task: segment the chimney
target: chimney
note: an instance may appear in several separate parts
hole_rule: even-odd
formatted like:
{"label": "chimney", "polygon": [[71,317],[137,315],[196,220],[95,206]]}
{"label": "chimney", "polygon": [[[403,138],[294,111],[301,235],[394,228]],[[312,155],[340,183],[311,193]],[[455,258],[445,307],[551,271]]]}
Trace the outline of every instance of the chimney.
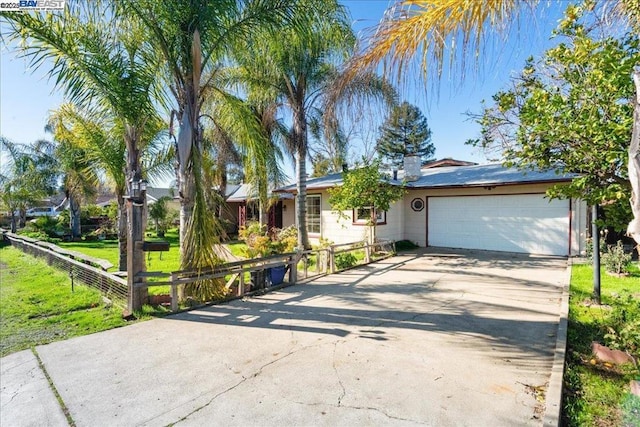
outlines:
{"label": "chimney", "polygon": [[421,160],[420,156],[412,155],[404,155],[404,161],[405,181],[415,181],[419,179],[421,175]]}
{"label": "chimney", "polygon": [[347,171],[348,173],[348,165],[347,163],[343,163],[342,166],[342,171],[346,173]]}
{"label": "chimney", "polygon": [[398,174],[398,170],[393,170],[393,180],[397,180]]}

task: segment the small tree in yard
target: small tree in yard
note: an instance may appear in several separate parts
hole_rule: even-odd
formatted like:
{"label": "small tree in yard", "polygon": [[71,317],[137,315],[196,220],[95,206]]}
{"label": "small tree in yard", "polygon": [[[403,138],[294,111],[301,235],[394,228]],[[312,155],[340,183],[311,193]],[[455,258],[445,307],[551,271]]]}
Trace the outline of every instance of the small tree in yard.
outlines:
{"label": "small tree in yard", "polygon": [[169,210],[167,206],[167,202],[172,199],[167,196],[163,196],[154,203],[149,206],[149,217],[154,220],[156,232],[157,237],[164,237],[167,225],[167,219],[169,215]]}
{"label": "small tree in yard", "polygon": [[329,203],[334,211],[342,218],[350,218],[344,211],[361,208],[370,208],[371,215],[368,221],[370,242],[374,243],[377,222],[376,217],[376,212],[388,211],[392,203],[402,198],[405,192],[403,186],[392,185],[389,181],[389,177],[380,171],[380,161],[343,173],[343,185],[328,190],[329,194]]}

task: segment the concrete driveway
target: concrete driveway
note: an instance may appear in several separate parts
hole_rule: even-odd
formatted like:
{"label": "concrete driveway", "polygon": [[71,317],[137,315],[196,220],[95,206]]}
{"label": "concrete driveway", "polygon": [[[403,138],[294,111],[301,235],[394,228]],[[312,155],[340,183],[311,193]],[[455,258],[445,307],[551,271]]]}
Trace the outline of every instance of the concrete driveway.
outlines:
{"label": "concrete driveway", "polygon": [[[96,334],[37,347],[36,352],[76,426],[254,425],[267,426],[338,425],[376,425],[493,426],[542,425],[545,389],[550,377],[558,328],[561,295],[568,276],[566,259],[468,251],[461,252],[422,250],[251,299],[240,300]],[[66,420],[55,400],[31,352],[20,352],[2,359],[2,426],[64,424]]]}

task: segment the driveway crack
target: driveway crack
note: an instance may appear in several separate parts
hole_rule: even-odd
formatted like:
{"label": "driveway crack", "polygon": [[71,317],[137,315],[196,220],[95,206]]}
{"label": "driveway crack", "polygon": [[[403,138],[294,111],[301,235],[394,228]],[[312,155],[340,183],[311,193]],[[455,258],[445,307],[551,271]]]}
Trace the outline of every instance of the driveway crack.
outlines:
{"label": "driveway crack", "polygon": [[337,401],[337,406],[340,407],[342,401],[346,394],[346,389],[342,381],[336,365],[336,356],[337,348],[338,344],[346,342],[343,340],[339,340],[334,343],[334,346],[332,360],[332,367],[336,375],[337,380],[339,385],[340,385],[341,391]]}
{"label": "driveway crack", "polygon": [[280,357],[272,360],[259,367],[255,372],[250,375],[246,376],[243,375],[241,380],[229,387],[215,394],[212,398],[202,405],[196,408],[175,422],[168,424],[167,427],[176,425],[186,420],[193,415],[212,404],[217,399],[221,396],[235,389],[247,381],[257,377],[261,374],[264,369],[299,352],[310,348],[319,346],[319,344],[313,344],[315,345],[304,346],[294,350],[292,350]]}

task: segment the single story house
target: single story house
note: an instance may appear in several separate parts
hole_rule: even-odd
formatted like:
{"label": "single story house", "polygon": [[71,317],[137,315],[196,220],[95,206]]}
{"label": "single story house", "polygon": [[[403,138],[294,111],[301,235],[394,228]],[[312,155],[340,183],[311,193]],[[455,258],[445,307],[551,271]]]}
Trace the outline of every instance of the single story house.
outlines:
{"label": "single story house", "polygon": [[[377,213],[376,237],[380,239],[409,240],[422,247],[428,246],[488,250],[547,255],[573,256],[585,253],[588,222],[588,209],[584,201],[576,199],[550,200],[544,192],[553,185],[565,183],[571,180],[571,175],[559,175],[552,171],[522,171],[497,164],[477,165],[463,162],[458,166],[421,167],[414,165],[398,172],[392,181],[399,185],[405,180],[406,192],[403,198],[392,205],[390,211]],[[340,218],[329,206],[327,189],[342,184],[342,172],[307,180],[307,226],[312,243],[317,243],[321,237],[339,243],[358,241],[366,237],[370,208],[364,207],[346,213],[348,220]],[[275,191],[295,195],[295,185],[289,185]],[[295,221],[295,215],[291,215],[291,222]]]}

